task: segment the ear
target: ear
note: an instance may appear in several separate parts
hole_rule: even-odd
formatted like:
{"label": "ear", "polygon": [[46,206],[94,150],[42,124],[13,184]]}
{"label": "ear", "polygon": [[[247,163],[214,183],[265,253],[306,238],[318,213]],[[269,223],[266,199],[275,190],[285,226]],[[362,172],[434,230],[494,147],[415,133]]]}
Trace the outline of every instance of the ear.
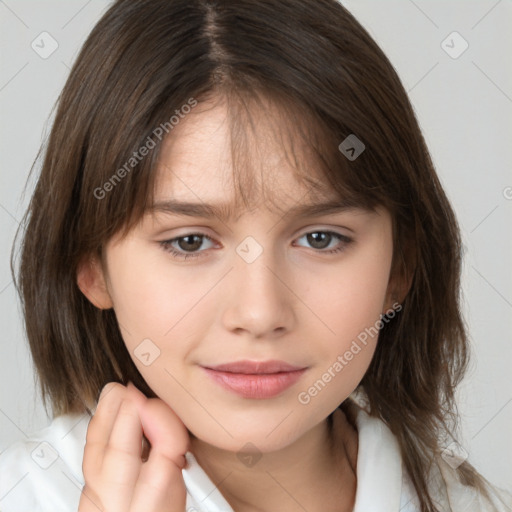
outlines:
{"label": "ear", "polygon": [[382,313],[383,314],[392,309],[394,304],[401,304],[404,300],[408,293],[412,284],[413,273],[409,276],[399,276],[395,278],[390,279]]}
{"label": "ear", "polygon": [[386,297],[382,314],[384,314],[391,309],[395,303],[401,304],[409,292],[413,281],[416,265],[416,260],[415,251],[409,246],[406,250],[405,256],[402,254],[394,263],[392,268],[387,290]]}
{"label": "ear", "polygon": [[103,269],[96,256],[90,256],[83,259],[78,267],[77,274],[77,285],[81,291],[93,305],[100,309],[109,309],[114,306],[106,285],[106,277]]}

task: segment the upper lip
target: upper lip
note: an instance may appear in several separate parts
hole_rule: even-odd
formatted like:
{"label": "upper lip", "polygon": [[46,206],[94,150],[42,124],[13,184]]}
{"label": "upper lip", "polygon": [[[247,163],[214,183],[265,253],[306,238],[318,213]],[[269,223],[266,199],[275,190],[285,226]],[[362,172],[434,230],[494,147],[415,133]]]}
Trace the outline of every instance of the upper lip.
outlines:
{"label": "upper lip", "polygon": [[269,374],[283,372],[297,371],[306,368],[290,364],[283,361],[276,360],[258,361],[243,360],[212,366],[205,366],[205,367],[213,370],[233,373],[250,374]]}

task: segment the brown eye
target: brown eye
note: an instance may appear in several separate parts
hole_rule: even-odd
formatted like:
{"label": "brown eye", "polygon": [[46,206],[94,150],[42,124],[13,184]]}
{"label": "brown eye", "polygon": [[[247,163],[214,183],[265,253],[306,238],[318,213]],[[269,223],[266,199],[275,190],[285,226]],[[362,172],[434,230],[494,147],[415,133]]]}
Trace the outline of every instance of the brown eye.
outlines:
{"label": "brown eye", "polygon": [[[319,249],[325,249],[329,244],[332,239],[332,235],[330,233],[322,232],[314,232],[306,235],[308,241],[314,248]],[[325,244],[327,240],[327,245]]]}
{"label": "brown eye", "polygon": [[[344,235],[330,231],[321,231],[320,230],[307,233],[299,238],[306,238],[307,243],[314,249],[316,249],[321,252],[329,254],[339,252],[345,249],[352,241],[354,240]],[[332,241],[338,240],[338,243],[331,247],[335,247],[330,250],[324,250],[330,247]]]}
{"label": "brown eye", "polygon": [[186,235],[188,236],[181,237],[177,239],[177,243],[180,249],[187,251],[189,250],[194,251],[201,247],[202,243],[202,239],[200,235]]}
{"label": "brown eye", "polygon": [[204,240],[208,240],[210,243],[214,241],[207,235],[200,233],[191,233],[183,236],[160,242],[159,242],[163,249],[173,255],[174,257],[186,259],[192,257],[196,257],[201,256],[204,250],[198,251],[203,244]]}

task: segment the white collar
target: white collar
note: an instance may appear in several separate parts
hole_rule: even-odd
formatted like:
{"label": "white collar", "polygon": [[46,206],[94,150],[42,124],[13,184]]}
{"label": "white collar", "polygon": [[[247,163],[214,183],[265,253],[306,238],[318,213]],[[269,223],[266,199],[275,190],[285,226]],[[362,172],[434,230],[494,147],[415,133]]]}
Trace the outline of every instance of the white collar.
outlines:
{"label": "white collar", "polygon": [[382,420],[370,416],[364,409],[360,408],[355,419],[358,433],[357,476],[357,483],[355,504],[353,512],[395,512],[400,509],[402,481],[402,461],[397,440]]}
{"label": "white collar", "polygon": [[[365,396],[360,393],[353,393],[350,398],[356,406],[355,422],[358,433],[357,482],[355,504],[353,512],[390,512],[415,510],[416,495],[407,476],[402,474],[402,460],[397,440],[383,421],[370,415]],[[51,430],[53,434],[51,441],[77,481],[83,485],[82,458],[87,427],[91,416],[84,415],[67,415],[55,418]],[[201,512],[234,512],[226,500],[197,461],[191,451],[186,453],[188,465],[182,472],[187,491],[186,509]]]}

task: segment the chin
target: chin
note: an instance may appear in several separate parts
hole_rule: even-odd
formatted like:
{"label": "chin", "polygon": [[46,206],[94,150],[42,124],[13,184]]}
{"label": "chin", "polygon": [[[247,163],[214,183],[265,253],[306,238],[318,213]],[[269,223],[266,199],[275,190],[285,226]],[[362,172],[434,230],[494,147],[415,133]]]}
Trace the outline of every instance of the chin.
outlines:
{"label": "chin", "polygon": [[268,426],[260,420],[248,427],[247,426],[223,424],[224,428],[215,423],[215,427],[210,424],[200,423],[201,426],[193,431],[188,429],[191,434],[191,439],[195,439],[219,449],[237,453],[241,451],[265,453],[274,452],[286,448],[300,437],[301,433],[297,431],[297,425],[285,427],[284,422],[277,429],[276,426],[280,423],[275,421],[269,422]]}

